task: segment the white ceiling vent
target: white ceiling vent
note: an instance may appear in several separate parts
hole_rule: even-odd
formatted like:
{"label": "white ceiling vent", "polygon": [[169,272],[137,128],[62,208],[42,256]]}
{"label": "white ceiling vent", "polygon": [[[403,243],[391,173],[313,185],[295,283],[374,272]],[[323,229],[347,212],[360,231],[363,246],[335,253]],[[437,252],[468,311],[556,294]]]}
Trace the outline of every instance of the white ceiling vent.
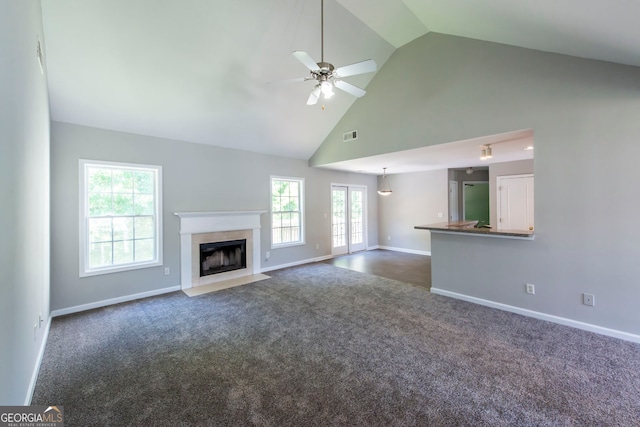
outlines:
{"label": "white ceiling vent", "polygon": [[358,137],[358,132],[357,130],[353,130],[351,131],[345,132],[343,135],[343,142],[349,142],[357,139]]}

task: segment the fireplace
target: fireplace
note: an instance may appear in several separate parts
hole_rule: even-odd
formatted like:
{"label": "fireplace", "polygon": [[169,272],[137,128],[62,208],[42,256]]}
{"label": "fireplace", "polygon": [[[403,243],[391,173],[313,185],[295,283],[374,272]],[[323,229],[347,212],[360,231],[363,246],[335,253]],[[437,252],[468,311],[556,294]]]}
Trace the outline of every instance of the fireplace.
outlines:
{"label": "fireplace", "polygon": [[235,240],[219,242],[203,243],[199,244],[200,252],[200,277],[232,271],[246,268],[246,239]]}
{"label": "fireplace", "polygon": [[[233,280],[247,276],[258,275],[260,271],[260,215],[267,211],[219,211],[217,212],[179,212],[175,214],[180,218],[181,290],[187,290],[195,287]],[[218,243],[244,241],[244,249],[240,250],[240,256],[237,255],[237,249],[223,246],[217,257],[210,258],[205,266],[206,275],[202,275],[203,263],[201,259],[201,245],[213,243]],[[217,251],[205,246],[206,257]],[[236,265],[240,259],[244,267],[229,269],[230,265]]]}

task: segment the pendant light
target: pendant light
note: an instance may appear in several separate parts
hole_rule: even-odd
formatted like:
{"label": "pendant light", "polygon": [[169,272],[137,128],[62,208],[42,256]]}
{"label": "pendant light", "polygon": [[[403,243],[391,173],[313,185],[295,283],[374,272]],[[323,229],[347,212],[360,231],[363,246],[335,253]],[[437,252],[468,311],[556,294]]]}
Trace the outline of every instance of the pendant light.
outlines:
{"label": "pendant light", "polygon": [[485,145],[487,146],[483,146],[481,150],[481,155],[480,159],[482,160],[491,159],[492,157],[492,150],[490,145]]}
{"label": "pendant light", "polygon": [[378,194],[385,196],[391,195],[392,191],[392,190],[387,180],[386,175],[386,167],[384,167],[383,170],[383,174],[382,183],[380,189],[378,190]]}

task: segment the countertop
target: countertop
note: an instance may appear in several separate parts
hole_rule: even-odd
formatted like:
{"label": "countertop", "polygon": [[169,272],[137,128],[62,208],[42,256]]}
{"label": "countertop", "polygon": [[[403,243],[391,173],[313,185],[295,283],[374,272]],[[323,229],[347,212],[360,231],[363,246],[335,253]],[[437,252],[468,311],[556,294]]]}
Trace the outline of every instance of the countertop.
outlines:
{"label": "countertop", "polygon": [[473,228],[477,221],[455,221],[451,222],[448,222],[414,226],[415,229],[428,230],[432,232],[448,233],[456,233],[492,237],[496,237],[511,238],[533,240],[535,235],[533,230],[506,230],[504,229],[498,230],[491,228]]}

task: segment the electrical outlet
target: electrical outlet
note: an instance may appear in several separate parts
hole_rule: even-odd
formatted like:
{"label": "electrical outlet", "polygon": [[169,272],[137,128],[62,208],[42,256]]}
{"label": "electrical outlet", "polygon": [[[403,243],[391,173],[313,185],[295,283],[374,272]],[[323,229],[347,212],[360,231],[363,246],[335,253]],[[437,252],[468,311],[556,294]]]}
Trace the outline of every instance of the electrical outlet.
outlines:
{"label": "electrical outlet", "polygon": [[169,267],[165,267],[164,270],[164,275],[166,276],[170,275],[170,269]]}
{"label": "electrical outlet", "polygon": [[595,296],[592,294],[583,293],[583,304],[587,306],[595,306]]}
{"label": "electrical outlet", "polygon": [[444,215],[443,212],[438,212],[437,215],[438,218],[443,218]]}
{"label": "electrical outlet", "polygon": [[526,284],[525,287],[526,293],[529,294],[534,295],[535,293],[535,285],[533,284]]}
{"label": "electrical outlet", "polygon": [[392,240],[391,239],[391,237],[389,234],[388,236],[388,241]]}
{"label": "electrical outlet", "polygon": [[320,248],[320,246],[318,242],[316,245],[316,250],[319,250]]}
{"label": "electrical outlet", "polygon": [[266,251],[265,256],[265,260],[269,260],[270,256],[270,252],[268,251]]}

